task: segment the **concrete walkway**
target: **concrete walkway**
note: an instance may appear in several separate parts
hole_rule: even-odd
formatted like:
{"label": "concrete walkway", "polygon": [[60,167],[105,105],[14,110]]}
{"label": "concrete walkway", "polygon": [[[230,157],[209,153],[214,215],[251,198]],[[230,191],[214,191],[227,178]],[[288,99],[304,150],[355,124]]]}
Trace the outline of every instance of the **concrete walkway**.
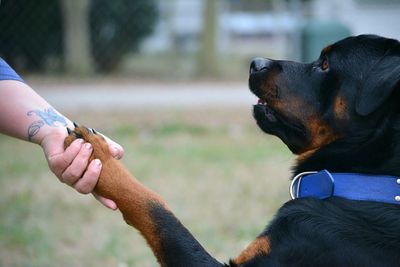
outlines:
{"label": "concrete walkway", "polygon": [[137,83],[133,84],[127,83],[84,84],[41,84],[38,81],[33,87],[37,92],[58,109],[66,110],[73,109],[86,109],[93,110],[104,109],[109,110],[160,109],[185,109],[207,107],[248,107],[257,102],[256,97],[249,91],[246,83],[224,83],[220,82],[216,83],[180,83],[176,84],[166,83]]}

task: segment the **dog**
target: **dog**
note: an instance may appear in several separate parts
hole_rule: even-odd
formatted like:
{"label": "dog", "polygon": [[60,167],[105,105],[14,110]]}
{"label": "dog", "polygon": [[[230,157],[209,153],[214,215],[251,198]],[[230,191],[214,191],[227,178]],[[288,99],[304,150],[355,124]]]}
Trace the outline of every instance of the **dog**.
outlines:
{"label": "dog", "polygon": [[261,58],[254,59],[250,65],[249,88],[260,99],[253,109],[254,117],[259,127],[265,132],[279,137],[297,157],[290,189],[292,199],[280,208],[274,219],[258,237],[237,257],[224,264],[212,257],[196,240],[174,215],[162,197],[147,188],[134,178],[118,160],[113,159],[104,139],[96,132],[82,126],[70,130],[65,142],[65,148],[76,138],[82,138],[93,145],[94,150],[92,158],[99,158],[104,165],[95,192],[116,202],[127,223],[139,230],[149,245],[161,266],[168,267],[265,267],[276,266],[339,267],[347,266],[372,267],[400,266],[400,48],[400,42],[368,34],[346,38],[324,48],[316,61],[307,64]]}

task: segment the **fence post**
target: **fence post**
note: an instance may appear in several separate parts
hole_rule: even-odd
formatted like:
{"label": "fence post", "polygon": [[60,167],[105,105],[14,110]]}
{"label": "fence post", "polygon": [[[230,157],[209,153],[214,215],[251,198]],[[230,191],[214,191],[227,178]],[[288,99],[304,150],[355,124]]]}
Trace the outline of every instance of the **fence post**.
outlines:
{"label": "fence post", "polygon": [[203,29],[200,38],[200,47],[198,61],[198,73],[203,76],[215,76],[218,69],[216,65],[216,37],[217,17],[219,4],[219,0],[206,0],[204,9],[203,18]]}
{"label": "fence post", "polygon": [[67,73],[78,75],[87,75],[94,72],[90,50],[89,13],[89,0],[61,0],[61,4],[64,24],[64,46],[65,68]]}

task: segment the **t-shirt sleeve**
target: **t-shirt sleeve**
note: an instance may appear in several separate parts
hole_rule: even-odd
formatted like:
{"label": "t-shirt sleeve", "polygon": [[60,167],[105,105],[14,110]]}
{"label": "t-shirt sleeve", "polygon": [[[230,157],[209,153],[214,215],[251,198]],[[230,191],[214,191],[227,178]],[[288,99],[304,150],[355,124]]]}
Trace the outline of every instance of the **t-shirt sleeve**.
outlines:
{"label": "t-shirt sleeve", "polygon": [[0,60],[0,80],[14,80],[24,82],[22,78],[5,62],[1,57]]}

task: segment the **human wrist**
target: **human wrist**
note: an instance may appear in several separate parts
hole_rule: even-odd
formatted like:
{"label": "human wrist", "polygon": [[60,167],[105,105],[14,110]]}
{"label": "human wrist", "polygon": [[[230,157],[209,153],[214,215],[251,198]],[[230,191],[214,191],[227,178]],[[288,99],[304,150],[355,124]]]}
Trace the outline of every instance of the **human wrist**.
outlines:
{"label": "human wrist", "polygon": [[66,127],[59,126],[55,127],[51,127],[46,125],[47,126],[42,127],[38,133],[33,137],[28,140],[43,147],[45,142],[52,139],[63,139],[67,136],[67,132]]}
{"label": "human wrist", "polygon": [[69,120],[50,107],[49,108],[32,110],[27,112],[27,116],[35,119],[28,124],[26,133],[26,137],[28,141],[41,145],[43,139],[49,136],[62,136],[65,138],[67,135],[66,127],[73,127],[73,123]]}

